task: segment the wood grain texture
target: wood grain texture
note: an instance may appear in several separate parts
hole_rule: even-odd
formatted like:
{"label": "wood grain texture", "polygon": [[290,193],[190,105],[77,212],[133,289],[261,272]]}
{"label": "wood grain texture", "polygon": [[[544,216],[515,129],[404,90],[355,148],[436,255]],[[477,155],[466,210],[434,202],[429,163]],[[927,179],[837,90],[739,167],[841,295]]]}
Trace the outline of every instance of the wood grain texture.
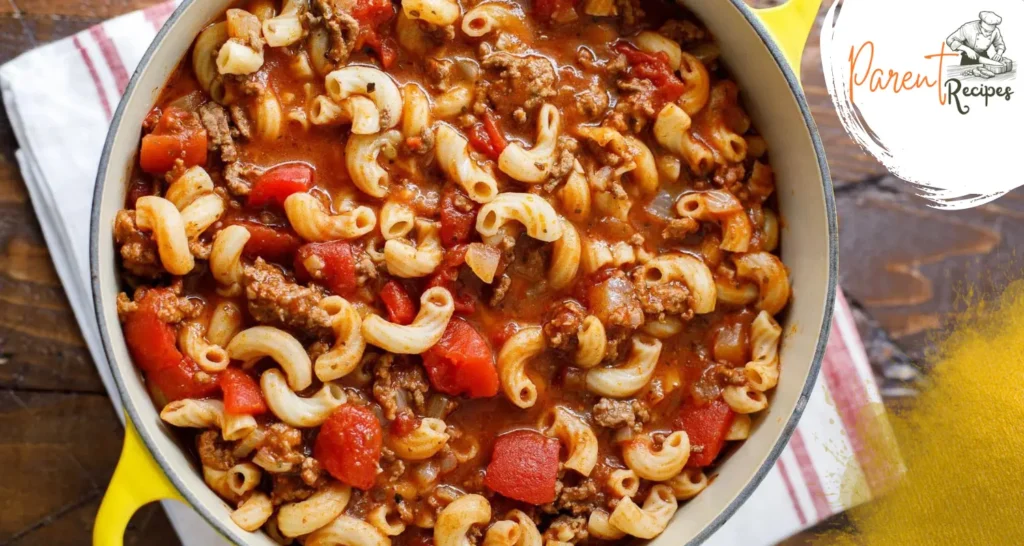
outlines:
{"label": "wood grain texture", "polygon": [[[89,544],[89,532],[105,486],[116,463],[122,434],[54,271],[14,158],[16,144],[4,111],[0,110],[0,431],[0,544],[64,546]],[[842,283],[847,292],[871,360],[888,401],[912,395],[917,372],[912,363],[920,361],[929,340],[955,311],[959,290],[969,282],[990,293],[999,290],[1019,267],[1012,249],[1024,245],[1024,192],[1018,191],[992,205],[959,214],[929,210],[905,184],[887,176],[886,170],[852,142],[839,122],[825,88],[818,39],[821,15],[804,56],[802,68],[804,89],[828,155],[839,201]],[[154,4],[160,0],[0,0],[0,63],[36,46],[70,35],[110,17]],[[142,510],[133,521],[125,544],[177,544],[163,511],[154,506]],[[804,533],[787,544],[808,544],[814,533]],[[819,529],[845,525],[841,515],[821,525]],[[756,7],[779,4],[779,0],[749,0]]]}

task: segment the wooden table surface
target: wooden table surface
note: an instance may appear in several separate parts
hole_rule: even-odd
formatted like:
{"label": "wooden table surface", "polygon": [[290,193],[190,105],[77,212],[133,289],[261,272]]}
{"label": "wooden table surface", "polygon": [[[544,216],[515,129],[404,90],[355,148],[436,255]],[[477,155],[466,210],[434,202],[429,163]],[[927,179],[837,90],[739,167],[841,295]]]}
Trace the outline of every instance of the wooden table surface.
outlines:
{"label": "wooden table surface", "polygon": [[[97,374],[50,259],[14,157],[17,145],[5,113],[0,109],[0,545],[87,545],[96,511],[118,457],[123,432]],[[1013,249],[1024,245],[1024,193],[1018,191],[989,205],[962,212],[935,212],[849,139],[839,123],[824,86],[816,28],[803,61],[803,82],[826,147],[836,188],[841,230],[841,283],[854,309],[873,365],[888,402],[914,395],[913,382],[918,373],[909,363],[919,361],[930,340],[955,310],[959,292],[968,283],[989,292],[1005,285],[1014,272]],[[0,63],[41,44],[70,35],[110,17],[159,2],[155,0],[0,0]],[[125,544],[178,544],[162,510],[149,506],[134,517]]]}

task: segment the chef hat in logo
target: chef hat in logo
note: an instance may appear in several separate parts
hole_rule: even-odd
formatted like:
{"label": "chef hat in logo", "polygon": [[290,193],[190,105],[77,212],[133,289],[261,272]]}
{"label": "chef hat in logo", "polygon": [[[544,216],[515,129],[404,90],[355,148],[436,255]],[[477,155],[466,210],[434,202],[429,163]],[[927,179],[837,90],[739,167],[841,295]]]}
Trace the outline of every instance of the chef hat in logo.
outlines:
{"label": "chef hat in logo", "polygon": [[984,11],[979,14],[981,21],[990,25],[998,25],[1002,22],[1002,18],[994,12]]}

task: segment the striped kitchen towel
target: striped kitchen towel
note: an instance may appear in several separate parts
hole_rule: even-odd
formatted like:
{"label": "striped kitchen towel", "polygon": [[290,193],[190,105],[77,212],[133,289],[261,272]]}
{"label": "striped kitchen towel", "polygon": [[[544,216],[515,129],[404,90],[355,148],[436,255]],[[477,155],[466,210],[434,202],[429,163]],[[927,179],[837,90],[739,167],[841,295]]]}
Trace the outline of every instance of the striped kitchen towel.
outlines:
{"label": "striped kitchen towel", "polygon": [[[145,50],[177,3],[169,2],[117,18],[60,41],[35,49],[0,67],[0,90],[20,147],[17,158],[52,257],[99,372],[118,411],[121,405],[100,342],[93,308],[89,272],[89,229],[91,201],[100,154],[114,110]],[[901,471],[889,452],[879,448],[878,438],[888,438],[888,423],[878,412],[881,400],[846,300],[840,295],[821,376],[793,438],[770,473],[738,513],[707,542],[716,545],[773,543],[883,491]],[[169,514],[185,545],[219,544],[223,541],[189,509],[167,502]]]}

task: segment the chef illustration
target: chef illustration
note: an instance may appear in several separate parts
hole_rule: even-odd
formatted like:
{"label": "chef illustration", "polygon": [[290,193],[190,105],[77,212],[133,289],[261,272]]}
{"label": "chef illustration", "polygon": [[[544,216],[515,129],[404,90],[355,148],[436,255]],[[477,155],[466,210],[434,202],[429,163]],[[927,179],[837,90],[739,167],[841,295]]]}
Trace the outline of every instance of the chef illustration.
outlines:
{"label": "chef illustration", "polygon": [[961,52],[961,65],[975,65],[982,64],[981,58],[989,59],[1001,63],[1006,48],[1000,31],[998,27],[1002,21],[1001,17],[992,11],[984,11],[979,14],[979,20],[966,23],[948,37],[946,43],[952,50]]}

